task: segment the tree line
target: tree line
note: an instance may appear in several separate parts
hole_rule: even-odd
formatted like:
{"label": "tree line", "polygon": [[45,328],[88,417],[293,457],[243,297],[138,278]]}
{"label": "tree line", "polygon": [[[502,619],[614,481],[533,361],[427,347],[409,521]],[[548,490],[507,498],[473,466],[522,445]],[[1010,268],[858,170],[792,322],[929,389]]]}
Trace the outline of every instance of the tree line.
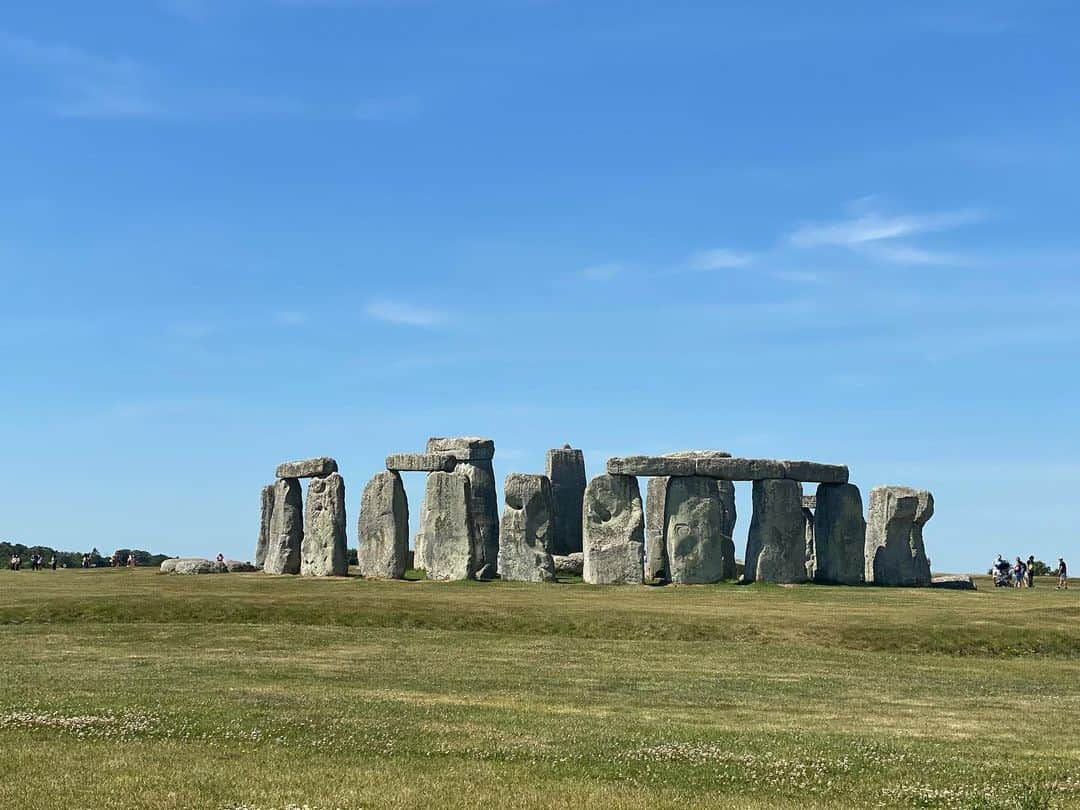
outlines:
{"label": "tree line", "polygon": [[[0,561],[5,565],[12,556],[18,556],[23,560],[24,566],[28,565],[30,559],[33,554],[39,554],[47,565],[55,555],[59,567],[78,568],[82,566],[84,554],[88,552],[76,551],[63,551],[40,545],[27,546],[22,544],[0,541]],[[158,566],[170,555],[154,554],[146,550],[120,548],[111,553],[114,558],[125,564],[129,555],[133,555],[138,566]],[[88,554],[90,567],[109,567],[109,556],[101,554],[97,548],[93,548]]]}

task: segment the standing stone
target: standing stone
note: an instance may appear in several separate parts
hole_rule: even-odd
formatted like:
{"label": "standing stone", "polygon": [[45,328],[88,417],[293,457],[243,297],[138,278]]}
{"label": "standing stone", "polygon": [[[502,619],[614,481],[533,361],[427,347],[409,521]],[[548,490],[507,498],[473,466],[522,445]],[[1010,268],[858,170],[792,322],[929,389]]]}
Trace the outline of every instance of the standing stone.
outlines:
{"label": "standing stone", "polygon": [[347,576],[348,570],[345,489],[343,478],[336,472],[324,477],[311,479],[304,514],[304,534],[301,552],[301,574],[307,576]]}
{"label": "standing stone", "polygon": [[807,579],[813,581],[815,577],[815,573],[817,564],[816,555],[815,532],[815,516],[813,511],[804,505],[802,508],[805,524],[805,567]]}
{"label": "standing stone", "polygon": [[264,570],[270,574],[299,574],[301,547],[304,535],[303,496],[299,480],[294,478],[280,479],[274,486],[273,509],[269,538],[264,563]]}
{"label": "standing stone", "polygon": [[475,437],[432,437],[427,441],[426,453],[452,455],[457,461],[453,471],[468,476],[470,487],[470,509],[476,547],[474,551],[475,567],[470,575],[488,564],[496,567],[499,547],[499,507],[492,462],[494,451],[494,442],[490,439]]}
{"label": "standing stone", "polygon": [[553,530],[554,505],[550,483],[546,476],[514,473],[505,478],[504,488],[506,504],[503,514],[500,533],[500,547],[498,555],[498,573],[502,579],[533,582],[550,582],[555,580],[554,563],[549,549]]}
{"label": "standing stone", "polygon": [[434,472],[429,474],[422,510],[423,560],[428,580],[461,580],[471,578],[479,568],[476,563],[476,534],[470,507],[472,503],[468,476],[460,472]]}
{"label": "standing stone", "polygon": [[669,563],[666,544],[666,507],[669,476],[649,477],[647,481],[646,516],[646,529],[645,574],[646,578],[663,582],[670,582]]}
{"label": "standing stone", "polygon": [[384,578],[401,579],[406,571],[409,537],[407,496],[400,476],[397,472],[379,472],[370,480],[363,491],[358,526],[358,564],[361,576],[368,578]]}
{"label": "standing stone", "polygon": [[584,493],[587,482],[583,452],[567,445],[562,448],[548,450],[546,458],[546,471],[550,484],[554,506],[554,528],[551,544],[551,554],[566,555],[582,551],[582,521]]}
{"label": "standing stone", "polygon": [[762,581],[780,583],[806,582],[806,521],[802,508],[802,486],[795,480],[766,479],[753,482],[753,515],[749,532],[744,577],[745,582]]}
{"label": "standing stone", "polygon": [[632,476],[605,474],[594,478],[587,486],[584,500],[583,533],[584,559],[583,575],[585,582],[592,584],[643,584],[644,538],[644,517],[640,492],[636,478]]}
{"label": "standing stone", "polygon": [[861,495],[857,485],[850,484],[820,484],[817,489],[814,528],[815,564],[813,575],[814,582],[851,585],[863,583],[864,579],[864,553],[866,530]]}
{"label": "standing stone", "polygon": [[[424,538],[424,530],[422,524],[414,538],[413,561],[413,569],[426,571],[428,567],[426,553],[427,547]],[[423,516],[423,505],[421,513]]]}
{"label": "standing stone", "polygon": [[723,480],[716,481],[720,499],[721,515],[721,532],[724,566],[723,579],[737,579],[737,574],[735,556],[735,545],[733,537],[737,519],[735,489],[734,482]]}
{"label": "standing stone", "polygon": [[261,508],[260,527],[255,555],[255,566],[261,569],[265,562],[265,558],[271,535],[271,525],[273,514],[275,485],[271,484],[263,487],[261,494]]}
{"label": "standing stone", "polygon": [[925,586],[931,584],[930,568],[923,542],[922,527],[933,513],[933,499],[928,491],[896,486],[880,486],[872,489],[865,539],[865,578],[867,583],[889,586]]}
{"label": "standing stone", "polygon": [[723,579],[726,572],[734,568],[734,554],[732,546],[729,560],[725,560],[724,530],[726,521],[716,480],[702,477],[673,477],[668,479],[665,507],[665,542],[670,581],[676,584],[704,584],[717,582]]}

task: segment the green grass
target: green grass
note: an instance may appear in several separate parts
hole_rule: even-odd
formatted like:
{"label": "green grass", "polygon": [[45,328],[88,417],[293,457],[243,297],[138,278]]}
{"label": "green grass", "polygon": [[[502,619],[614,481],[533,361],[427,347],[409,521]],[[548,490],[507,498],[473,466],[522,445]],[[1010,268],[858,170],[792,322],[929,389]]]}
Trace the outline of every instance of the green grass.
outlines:
{"label": "green grass", "polygon": [[863,807],[1034,808],[1080,806],[1080,591],[1056,592],[1048,579],[1032,591],[995,590],[984,581],[978,593],[898,589],[748,586],[601,588],[572,584],[378,582],[229,575],[181,577],[123,570],[0,573],[0,799],[2,808],[188,808],[519,807]]}

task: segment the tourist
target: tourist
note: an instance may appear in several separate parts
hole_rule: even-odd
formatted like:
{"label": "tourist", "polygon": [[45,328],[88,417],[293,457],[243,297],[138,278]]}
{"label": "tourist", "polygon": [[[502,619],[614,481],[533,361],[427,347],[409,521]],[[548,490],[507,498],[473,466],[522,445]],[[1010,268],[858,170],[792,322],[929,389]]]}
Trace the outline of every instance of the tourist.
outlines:
{"label": "tourist", "polygon": [[1063,558],[1059,557],[1059,562],[1057,570],[1058,580],[1057,589],[1067,589],[1067,568],[1066,563]]}
{"label": "tourist", "polygon": [[1030,555],[1026,564],[1027,570],[1026,574],[1027,578],[1027,588],[1034,588],[1034,573],[1036,560],[1034,555]]}
{"label": "tourist", "polygon": [[224,564],[225,559],[223,553],[219,553],[216,558],[217,563],[220,564]]}
{"label": "tourist", "polygon": [[55,554],[53,554],[50,564],[51,570],[55,571],[57,570],[58,562],[57,558]]}
{"label": "tourist", "polygon": [[132,568],[136,566],[135,558],[133,554],[129,554],[127,558],[127,567]]}
{"label": "tourist", "polygon": [[1014,588],[1022,588],[1025,576],[1025,565],[1019,555],[1016,559],[1013,570],[1014,578]]}
{"label": "tourist", "polygon": [[16,566],[17,562],[17,556],[13,553],[9,562],[10,570],[13,571],[17,570]]}

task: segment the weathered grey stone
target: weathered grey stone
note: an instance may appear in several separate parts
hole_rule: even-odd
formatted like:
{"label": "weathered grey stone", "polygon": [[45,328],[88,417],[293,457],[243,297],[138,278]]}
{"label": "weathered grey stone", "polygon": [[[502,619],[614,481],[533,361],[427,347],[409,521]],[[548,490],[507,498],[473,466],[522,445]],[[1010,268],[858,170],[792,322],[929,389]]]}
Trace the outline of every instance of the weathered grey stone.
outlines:
{"label": "weathered grey stone", "polygon": [[482,581],[487,581],[494,580],[498,575],[496,566],[490,563],[486,563],[478,569],[475,575],[475,579]]}
{"label": "weathered grey stone", "polygon": [[863,505],[859,488],[853,484],[826,484],[818,485],[816,497],[816,510],[813,514],[814,528],[815,565],[812,572],[813,581],[821,583],[855,585],[863,582],[865,569],[864,556],[866,525],[863,515]]}
{"label": "weathered grey stone", "polygon": [[941,575],[932,577],[930,587],[936,588],[958,590],[977,590],[976,584],[970,575]]}
{"label": "weathered grey stone", "polygon": [[584,562],[584,555],[581,551],[565,555],[553,555],[553,561],[556,575],[580,576],[583,574]]}
{"label": "weathered grey stone", "polygon": [[347,525],[344,480],[337,472],[323,478],[315,478],[309,483],[304,518],[304,534],[301,553],[301,574],[307,576],[346,576],[348,572],[347,539]]}
{"label": "weathered grey stone", "polygon": [[278,480],[275,486],[273,499],[274,505],[270,532],[263,569],[270,574],[299,574],[301,547],[304,534],[303,495],[300,483],[295,477]]}
{"label": "weathered grey stone", "polygon": [[435,472],[429,474],[422,508],[423,560],[428,579],[437,580],[459,580],[471,578],[482,565],[477,565],[475,531],[470,508],[471,501],[470,482],[466,474],[456,471],[451,473]]}
{"label": "weathered grey stone", "polygon": [[784,478],[804,482],[833,483],[847,483],[849,478],[849,469],[843,465],[825,464],[807,461],[801,461],[783,460]]}
{"label": "weathered grey stone", "polygon": [[277,467],[276,474],[277,479],[324,477],[338,471],[338,465],[335,459],[327,457],[319,457],[303,460],[283,463]]}
{"label": "weathered grey stone", "polygon": [[255,555],[255,565],[261,569],[265,562],[266,553],[270,539],[273,511],[275,486],[271,484],[263,487],[261,494],[261,507],[260,528]]}
{"label": "weathered grey stone", "polygon": [[385,471],[375,474],[365,487],[362,497],[358,527],[358,564],[361,576],[368,578],[403,578],[407,565],[409,536],[407,496],[400,476],[397,472]]}
{"label": "weathered grey stone", "polygon": [[762,581],[780,583],[806,582],[806,521],[802,508],[802,487],[798,481],[769,479],[756,481],[753,485],[753,515],[749,532],[744,582]]}
{"label": "weathered grey stone", "polygon": [[582,551],[582,521],[584,492],[587,483],[583,453],[580,449],[573,449],[568,445],[562,448],[548,450],[546,458],[546,473],[550,483],[554,508],[554,528],[550,545],[552,554],[564,555]]}
{"label": "weathered grey stone", "polygon": [[189,575],[223,573],[227,572],[225,565],[218,562],[200,558],[184,558],[177,560],[172,572],[176,574]]}
{"label": "weathered grey stone", "polygon": [[412,555],[413,561],[412,568],[419,570],[426,570],[428,566],[426,554],[427,546],[424,539],[424,532],[422,524],[414,539],[414,547]]}
{"label": "weathered grey stone", "polygon": [[498,559],[498,573],[503,580],[535,582],[549,582],[555,579],[554,564],[549,549],[553,527],[554,508],[550,483],[546,476],[511,473],[504,482],[505,504],[502,518]]}
{"label": "weathered grey stone", "polygon": [[805,522],[805,566],[807,579],[812,581],[815,577],[816,565],[815,526],[815,519],[814,512],[810,509],[803,506],[802,511]]}
{"label": "weathered grey stone", "polygon": [[[665,505],[665,541],[669,580],[676,584],[704,584],[717,582],[725,578],[725,574],[734,569],[734,546],[725,547],[724,534],[726,523],[720,492],[714,479],[694,476],[668,478]],[[729,550],[730,558],[725,560],[725,553]]]}
{"label": "weathered grey stone", "polygon": [[922,526],[933,512],[933,500],[928,491],[896,486],[879,486],[872,489],[865,538],[865,579],[867,583],[889,586],[925,586],[931,583],[930,567],[923,544]]}
{"label": "weathered grey stone", "polygon": [[226,560],[224,564],[228,573],[246,573],[258,571],[260,569],[255,565],[248,561]]}
{"label": "weathered grey stone", "polygon": [[469,462],[492,461],[495,450],[494,441],[488,438],[476,437],[432,437],[427,440],[426,452],[430,454],[449,454],[454,456],[459,462],[464,461]]}
{"label": "weathered grey stone", "polygon": [[440,471],[449,472],[453,470],[456,463],[455,457],[451,455],[428,453],[423,454],[415,453],[400,453],[387,456],[385,462],[388,471],[408,471],[425,472]]}
{"label": "weathered grey stone", "polygon": [[686,451],[662,456],[640,456],[614,457],[608,460],[607,469],[610,474],[619,474],[657,476],[701,476],[727,480],[744,480],[787,479],[811,482],[846,483],[848,479],[848,468],[841,465],[822,464],[806,461],[792,461],[765,459],[733,458],[721,451]]}
{"label": "weathered grey stone", "polygon": [[[668,582],[689,581],[671,577],[672,564],[669,557],[668,526],[668,504],[670,485],[675,477],[651,477],[648,482],[646,505],[646,578]],[[734,485],[731,481],[701,478],[695,480],[708,480],[716,492],[719,519],[717,536],[720,547],[720,554],[723,564],[721,579],[732,579],[736,578],[734,533],[737,517]]]}
{"label": "weathered grey stone", "polygon": [[666,531],[666,505],[669,476],[661,476],[648,478],[645,504],[646,514],[645,521],[646,527],[645,578],[669,583],[670,577],[665,535]]}
{"label": "weathered grey stone", "polygon": [[606,474],[597,476],[586,487],[583,518],[584,580],[592,584],[643,584],[644,532],[644,517],[640,492],[636,478],[631,476]]}
{"label": "weathered grey stone", "polygon": [[171,558],[163,561],[160,566],[160,573],[174,573],[177,566],[180,560],[179,558]]}
{"label": "weathered grey stone", "polygon": [[469,507],[474,530],[474,554],[476,570],[489,563],[495,568],[497,564],[499,547],[499,519],[498,498],[492,463],[488,461],[464,462],[458,461],[453,472],[464,474],[469,479],[470,495]]}

